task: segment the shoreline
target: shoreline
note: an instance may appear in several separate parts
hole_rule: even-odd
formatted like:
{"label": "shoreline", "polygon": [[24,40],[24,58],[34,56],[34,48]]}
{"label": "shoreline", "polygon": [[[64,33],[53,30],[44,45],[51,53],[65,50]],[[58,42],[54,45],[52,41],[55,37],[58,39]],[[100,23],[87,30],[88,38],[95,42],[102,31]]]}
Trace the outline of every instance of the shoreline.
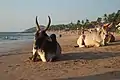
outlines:
{"label": "shoreline", "polygon": [[5,55],[10,55],[12,52],[12,54],[16,54],[16,52],[14,51],[19,50],[27,49],[27,46],[32,46],[32,44],[33,40],[13,40],[15,41],[10,41],[0,42],[0,56]]}

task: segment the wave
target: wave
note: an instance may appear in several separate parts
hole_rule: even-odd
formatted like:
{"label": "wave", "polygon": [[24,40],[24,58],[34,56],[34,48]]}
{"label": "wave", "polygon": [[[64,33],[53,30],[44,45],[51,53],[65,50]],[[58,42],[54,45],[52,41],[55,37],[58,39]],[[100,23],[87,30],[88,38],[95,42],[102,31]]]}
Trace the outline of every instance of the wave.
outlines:
{"label": "wave", "polygon": [[17,40],[22,40],[33,39],[34,38],[34,34],[32,33],[26,33],[12,32],[0,32],[0,41],[4,41]]}

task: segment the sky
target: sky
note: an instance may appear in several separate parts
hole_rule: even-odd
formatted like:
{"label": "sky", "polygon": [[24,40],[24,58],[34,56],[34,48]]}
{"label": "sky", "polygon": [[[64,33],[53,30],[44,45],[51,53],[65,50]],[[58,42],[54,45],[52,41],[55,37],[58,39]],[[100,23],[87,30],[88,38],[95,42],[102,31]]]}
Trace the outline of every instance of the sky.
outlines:
{"label": "sky", "polygon": [[98,16],[99,17],[102,17],[105,13],[108,14],[114,12],[115,12],[118,10],[120,10],[120,0],[0,0],[0,32],[14,32],[23,31],[26,29],[36,26],[35,23],[35,17],[38,16],[39,16],[38,21],[39,19],[39,23],[43,25],[47,25],[48,21],[48,15],[51,17],[52,21],[51,25],[52,24],[67,24],[71,22],[72,22],[76,23],[78,19],[79,20],[83,20],[88,19],[91,21],[92,20],[96,20]]}

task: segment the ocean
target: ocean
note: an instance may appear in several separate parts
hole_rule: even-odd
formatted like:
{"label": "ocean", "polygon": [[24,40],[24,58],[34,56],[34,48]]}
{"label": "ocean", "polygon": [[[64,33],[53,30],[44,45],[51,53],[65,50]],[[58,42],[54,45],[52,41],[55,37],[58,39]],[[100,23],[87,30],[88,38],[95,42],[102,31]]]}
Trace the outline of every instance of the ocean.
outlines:
{"label": "ocean", "polygon": [[[10,53],[11,55],[11,51],[16,51],[14,50],[20,49],[25,45],[30,43],[33,42],[34,37],[34,33],[27,33],[13,32],[0,32],[0,55],[5,55]],[[32,47],[32,44],[31,45]]]}
{"label": "ocean", "polygon": [[0,42],[6,42],[11,41],[24,40],[30,40],[34,38],[34,33],[27,33],[13,32],[0,32]]}

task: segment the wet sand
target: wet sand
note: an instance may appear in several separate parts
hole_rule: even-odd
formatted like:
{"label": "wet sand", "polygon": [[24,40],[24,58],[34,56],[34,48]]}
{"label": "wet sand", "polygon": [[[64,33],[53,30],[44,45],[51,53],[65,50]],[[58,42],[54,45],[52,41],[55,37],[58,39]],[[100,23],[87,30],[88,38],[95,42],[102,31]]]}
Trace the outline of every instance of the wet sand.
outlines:
{"label": "wet sand", "polygon": [[[15,54],[16,52],[16,50],[20,50],[24,49],[29,48],[28,45],[32,47],[32,45],[31,45],[33,41],[32,39],[30,40],[16,40],[10,41],[0,42],[0,56],[5,55],[11,54]],[[25,46],[26,46],[26,47],[25,48]]]}
{"label": "wet sand", "polygon": [[[120,35],[116,35],[116,42],[114,42],[110,44],[107,46],[96,48],[97,47],[87,48],[76,48],[73,46],[77,45],[76,42],[76,41],[78,37],[76,34],[67,34],[67,32],[64,36],[63,33],[61,38],[57,38],[62,48],[62,55],[60,59],[58,61],[54,62],[50,62],[44,63],[40,61],[38,62],[33,62],[29,60],[29,58],[32,54],[32,42],[26,43],[21,43],[21,47],[16,48],[15,47],[13,51],[8,51],[9,55],[4,55],[0,56],[0,80],[120,80]],[[18,54],[12,54],[14,53],[20,53]]]}

